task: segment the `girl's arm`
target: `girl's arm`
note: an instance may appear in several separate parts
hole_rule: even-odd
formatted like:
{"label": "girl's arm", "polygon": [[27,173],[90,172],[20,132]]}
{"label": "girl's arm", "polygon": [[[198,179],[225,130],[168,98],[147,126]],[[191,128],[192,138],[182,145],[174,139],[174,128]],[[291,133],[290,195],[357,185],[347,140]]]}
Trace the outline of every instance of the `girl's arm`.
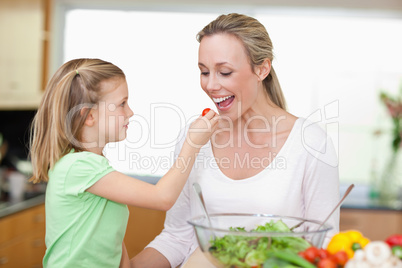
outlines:
{"label": "girl's arm", "polygon": [[123,241],[122,246],[122,253],[121,262],[119,268],[130,268],[130,262],[127,250],[125,246],[125,244]]}
{"label": "girl's arm", "polygon": [[[146,248],[130,260],[132,268],[152,268],[156,267],[161,268],[165,268],[178,267],[180,263],[182,263],[186,256],[190,251],[193,240],[194,232],[191,225],[187,223],[187,220],[191,218],[192,214],[191,212],[190,197],[193,189],[190,181],[192,176],[196,177],[199,173],[198,169],[195,173],[191,173],[179,197],[173,207],[167,211],[163,230],[151,243],[146,246]],[[186,137],[185,136],[186,130],[183,129],[176,144],[176,146],[174,155],[178,155],[180,152]],[[205,159],[201,159],[200,163],[203,167],[206,162]]]}
{"label": "girl's arm", "polygon": [[[190,254],[193,243],[194,233],[193,227],[186,222],[193,216],[191,209],[190,195],[194,192],[193,191],[190,181],[188,181],[174,206],[166,212],[166,217],[163,231],[150,242],[143,251],[142,251],[130,260],[134,268],[151,268],[155,267],[162,268],[178,267],[186,258]],[[191,174],[190,176],[197,176],[199,171],[195,174]],[[214,183],[212,179],[211,183]]]}
{"label": "girl's arm", "polygon": [[133,178],[116,171],[110,173],[106,175],[86,190],[89,192],[116,202],[145,208],[161,210],[167,210],[171,208],[175,202],[185,184],[193,165],[197,155],[201,147],[206,144],[217,126],[218,117],[212,110],[202,118],[198,118],[191,126],[187,134],[187,136],[180,153],[170,170],[160,179],[156,185],[150,184]]}

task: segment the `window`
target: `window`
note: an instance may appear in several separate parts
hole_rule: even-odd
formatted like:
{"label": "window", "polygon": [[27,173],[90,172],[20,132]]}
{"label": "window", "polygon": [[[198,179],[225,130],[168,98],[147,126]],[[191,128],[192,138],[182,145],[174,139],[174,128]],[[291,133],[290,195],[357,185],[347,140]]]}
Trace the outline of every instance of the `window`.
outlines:
{"label": "window", "polygon": [[[248,8],[244,13],[251,13],[265,25],[273,41],[275,57],[273,64],[279,77],[290,111],[297,116],[315,118],[320,116],[324,127],[328,128],[338,150],[341,181],[366,182],[370,175],[372,162],[377,161],[380,168],[389,151],[390,136],[373,137],[373,132],[378,129],[389,130],[391,125],[385,109],[379,102],[379,89],[397,92],[402,76],[402,54],[400,50],[402,42],[402,19],[384,16],[362,16],[362,14],[297,11],[258,9]],[[63,58],[58,60],[63,62],[78,57],[97,57],[113,62],[126,72],[130,93],[129,103],[135,114],[129,128],[127,141],[111,145],[105,150],[115,168],[123,172],[144,175],[162,176],[173,163],[173,152],[176,138],[180,130],[206,107],[213,107],[213,104],[203,92],[199,84],[199,71],[197,66],[198,44],[195,38],[197,32],[220,14],[211,8],[209,12],[197,12],[120,10],[70,8],[65,11],[65,26],[62,46]]]}
{"label": "window", "polygon": [[174,150],[179,131],[206,107],[213,107],[213,103],[202,90],[199,83],[198,54],[198,43],[196,39],[197,32],[202,29],[205,23],[215,18],[217,14],[200,13],[152,12],[106,10],[91,10],[73,9],[66,13],[63,62],[74,58],[85,57],[95,57],[110,61],[124,70],[129,87],[129,104],[135,114],[130,121],[127,140],[116,144],[109,144],[105,152],[117,170],[128,173],[157,176],[165,174],[174,161]]}

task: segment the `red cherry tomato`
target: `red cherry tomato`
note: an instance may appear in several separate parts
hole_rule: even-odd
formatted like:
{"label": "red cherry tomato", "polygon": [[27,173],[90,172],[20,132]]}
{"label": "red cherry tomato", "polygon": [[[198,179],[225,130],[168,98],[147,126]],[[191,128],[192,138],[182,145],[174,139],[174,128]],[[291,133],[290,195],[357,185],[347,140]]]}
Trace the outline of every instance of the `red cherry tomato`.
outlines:
{"label": "red cherry tomato", "polygon": [[322,248],[318,250],[318,255],[320,259],[324,259],[329,257],[331,254],[325,249]]}
{"label": "red cherry tomato", "polygon": [[342,266],[345,265],[348,260],[348,256],[346,252],[344,251],[340,251],[336,252],[333,256],[333,260],[335,261],[335,263]]}
{"label": "red cherry tomato", "polygon": [[204,116],[212,109],[209,108],[207,108],[202,111],[202,116]]}
{"label": "red cherry tomato", "polygon": [[305,256],[305,252],[304,251],[300,251],[299,253],[298,251],[298,255],[303,258],[306,259]]}
{"label": "red cherry tomato", "polygon": [[318,262],[317,267],[320,268],[337,268],[337,265],[332,259],[328,258],[324,258],[326,259],[322,259]]}
{"label": "red cherry tomato", "polygon": [[308,261],[314,264],[319,261],[319,252],[318,248],[314,247],[308,247],[304,252],[304,258]]}

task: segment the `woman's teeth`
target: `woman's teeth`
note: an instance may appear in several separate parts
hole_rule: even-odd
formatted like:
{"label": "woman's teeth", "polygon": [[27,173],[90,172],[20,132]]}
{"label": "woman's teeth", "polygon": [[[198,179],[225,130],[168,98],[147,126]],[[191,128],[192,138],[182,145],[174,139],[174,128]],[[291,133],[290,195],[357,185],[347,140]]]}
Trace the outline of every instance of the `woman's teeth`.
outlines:
{"label": "woman's teeth", "polygon": [[232,96],[228,96],[219,98],[212,98],[215,103],[219,103],[229,98],[234,97],[234,95],[230,95]]}

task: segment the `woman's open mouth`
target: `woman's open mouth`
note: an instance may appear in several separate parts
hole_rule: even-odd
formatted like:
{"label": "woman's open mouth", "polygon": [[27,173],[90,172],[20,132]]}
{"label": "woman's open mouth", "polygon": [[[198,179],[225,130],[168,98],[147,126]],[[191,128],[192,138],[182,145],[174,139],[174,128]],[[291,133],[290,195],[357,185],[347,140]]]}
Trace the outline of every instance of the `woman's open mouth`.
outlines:
{"label": "woman's open mouth", "polygon": [[229,109],[230,105],[232,104],[235,97],[234,95],[230,95],[232,96],[228,96],[217,98],[212,98],[215,103],[220,110],[225,110]]}

